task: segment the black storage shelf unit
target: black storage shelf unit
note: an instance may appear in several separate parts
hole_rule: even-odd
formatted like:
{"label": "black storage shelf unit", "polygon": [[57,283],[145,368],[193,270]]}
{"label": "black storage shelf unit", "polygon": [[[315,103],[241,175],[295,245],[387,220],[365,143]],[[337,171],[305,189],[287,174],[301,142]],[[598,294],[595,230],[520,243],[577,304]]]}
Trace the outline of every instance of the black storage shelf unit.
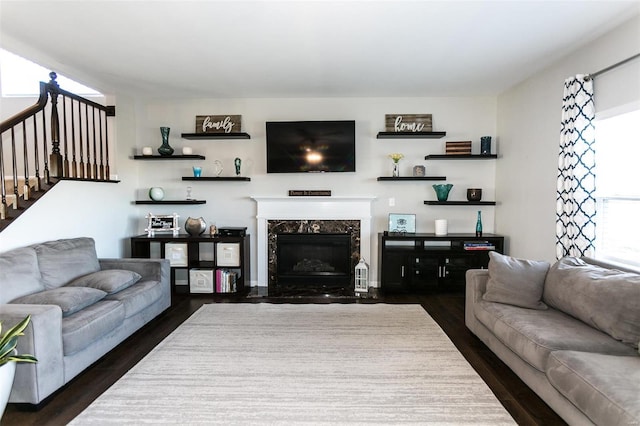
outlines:
{"label": "black storage shelf unit", "polygon": [[223,139],[249,139],[251,138],[248,133],[240,132],[234,132],[230,133],[182,133],[181,137],[185,139],[194,140]]}
{"label": "black storage shelf unit", "polygon": [[377,180],[380,181],[441,181],[446,180],[446,176],[408,176],[406,177],[378,177]]}
{"label": "black storage shelf unit", "polygon": [[191,154],[193,155],[173,155],[169,156],[151,155],[134,155],[133,159],[138,160],[175,160],[196,159],[203,160],[207,158],[202,155]]}
{"label": "black storage shelf unit", "polygon": [[435,139],[439,139],[446,136],[446,132],[442,131],[434,132],[378,132],[377,139],[409,139],[420,138]]}
{"label": "black storage shelf unit", "polygon": [[441,154],[433,154],[431,155],[426,155],[424,160],[476,160],[497,159],[497,154],[465,154],[461,155]]}
{"label": "black storage shelf unit", "polygon": [[448,205],[463,206],[468,205],[487,206],[491,206],[496,205],[496,201],[432,201],[426,200],[428,201],[424,201],[424,204],[429,205]]}
{"label": "black storage shelf unit", "polygon": [[196,177],[190,176],[188,177],[182,177],[183,182],[184,181],[251,181],[251,178],[247,177],[236,176],[222,177]]}
{"label": "black storage shelf unit", "polygon": [[453,233],[443,236],[437,236],[433,233],[396,234],[386,232],[378,234],[379,274],[382,292],[406,292],[464,290],[466,270],[487,268],[489,260],[489,251],[504,252],[504,236],[492,234],[485,234],[481,237],[476,237],[475,234]]}
{"label": "black storage shelf unit", "polygon": [[171,205],[169,204],[178,205],[191,205],[206,204],[206,200],[163,200],[159,201],[147,200],[137,200],[134,204],[145,205],[154,205],[158,204]]}
{"label": "black storage shelf unit", "polygon": [[[173,294],[205,295],[220,294],[220,295],[245,294],[249,288],[250,280],[250,235],[238,236],[228,236],[204,234],[197,236],[191,236],[187,234],[174,235],[157,232],[155,236],[141,235],[130,238],[131,250],[131,258],[153,258],[168,259],[172,262],[171,271],[172,303],[175,302]],[[220,269],[237,272],[236,291],[218,291],[216,284],[216,276],[215,272]],[[211,272],[213,280],[213,289],[209,291],[196,291],[191,280],[191,273],[195,270],[207,270]],[[185,257],[178,263],[174,264],[174,257],[167,250],[167,244],[178,244],[186,247]],[[232,258],[230,262],[224,255],[225,245],[235,246],[237,250],[237,261]],[[208,252],[213,257],[209,258],[203,254]]]}

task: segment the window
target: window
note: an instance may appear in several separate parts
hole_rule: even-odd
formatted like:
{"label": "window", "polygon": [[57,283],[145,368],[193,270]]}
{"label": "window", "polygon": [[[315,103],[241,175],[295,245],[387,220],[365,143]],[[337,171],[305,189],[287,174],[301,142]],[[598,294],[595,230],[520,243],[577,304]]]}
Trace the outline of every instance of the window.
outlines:
{"label": "window", "polygon": [[597,259],[618,262],[640,267],[640,225],[638,221],[640,217],[640,184],[638,166],[638,158],[640,158],[640,125],[640,109],[636,105],[633,111],[601,118],[600,114],[595,124],[596,130],[596,196],[597,204],[596,227],[597,232],[595,245]]}
{"label": "window", "polygon": [[[12,53],[0,48],[0,79],[1,84],[0,89],[3,97],[30,97],[39,95],[39,82],[43,81],[48,83],[50,70]],[[102,96],[97,91],[58,74],[57,81],[61,88],[72,93],[82,96]]]}

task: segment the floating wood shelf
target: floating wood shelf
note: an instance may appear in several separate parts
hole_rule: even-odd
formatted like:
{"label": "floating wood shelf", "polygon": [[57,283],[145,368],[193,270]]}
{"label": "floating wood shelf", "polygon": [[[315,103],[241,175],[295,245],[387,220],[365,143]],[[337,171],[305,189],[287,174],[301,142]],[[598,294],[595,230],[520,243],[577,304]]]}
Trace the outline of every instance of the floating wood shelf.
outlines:
{"label": "floating wood shelf", "polygon": [[496,201],[424,201],[424,204],[429,205],[455,205],[459,206],[468,205],[484,205],[488,206],[492,205],[496,205]]}
{"label": "floating wood shelf", "polygon": [[134,204],[142,204],[146,205],[155,204],[164,204],[185,205],[189,205],[206,204],[206,200],[163,200],[159,201],[147,200],[137,200]]}
{"label": "floating wood shelf", "polygon": [[409,176],[407,177],[378,177],[377,180],[380,181],[439,181],[446,180],[446,176]]}
{"label": "floating wood shelf", "polygon": [[194,177],[190,176],[192,177],[182,177],[183,182],[184,181],[249,181],[252,179],[248,177],[237,177],[239,176],[231,177]]}
{"label": "floating wood shelf", "polygon": [[380,132],[376,135],[378,139],[404,139],[411,138],[409,139],[417,138],[438,139],[446,136],[446,132],[442,131],[440,132]]}
{"label": "floating wood shelf", "polygon": [[250,139],[250,135],[248,133],[240,132],[236,132],[232,133],[182,133],[181,136],[182,138],[192,140],[215,139]]}
{"label": "floating wood shelf", "polygon": [[134,155],[134,160],[174,160],[195,159],[200,159],[202,160],[207,159],[202,155],[198,155],[192,154],[194,155],[173,155],[169,156],[151,155]]}
{"label": "floating wood shelf", "polygon": [[496,159],[498,154],[472,154],[456,155],[438,154],[436,155],[426,155],[424,160],[437,160],[444,159],[448,160],[479,159]]}

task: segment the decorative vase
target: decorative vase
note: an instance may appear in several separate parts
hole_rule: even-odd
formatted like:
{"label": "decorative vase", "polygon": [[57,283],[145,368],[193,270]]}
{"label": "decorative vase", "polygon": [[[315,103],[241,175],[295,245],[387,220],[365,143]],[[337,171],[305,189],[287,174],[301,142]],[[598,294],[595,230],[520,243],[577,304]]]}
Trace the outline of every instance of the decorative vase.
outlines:
{"label": "decorative vase", "polygon": [[481,147],[480,151],[481,155],[490,155],[491,153],[491,136],[485,136],[481,137]]}
{"label": "decorative vase", "polygon": [[201,177],[202,169],[201,167],[195,166],[191,169],[193,169],[193,173],[194,177],[198,178]]}
{"label": "decorative vase", "polygon": [[16,365],[16,361],[10,361],[0,367],[0,420],[2,417],[5,409],[12,389],[15,373]]}
{"label": "decorative vase", "polygon": [[448,197],[450,191],[453,186],[453,184],[435,184],[431,186],[435,189],[436,194],[438,202],[439,201],[447,201]]}
{"label": "decorative vase", "polygon": [[398,177],[400,176],[399,167],[399,162],[393,162],[393,166],[392,175],[394,177]]}
{"label": "decorative vase", "polygon": [[151,187],[149,190],[148,194],[150,199],[154,201],[159,201],[163,200],[165,194],[163,188],[159,187]]}
{"label": "decorative vase", "polygon": [[477,214],[476,233],[475,232],[476,237],[482,237],[482,228],[481,211],[478,211]]}
{"label": "decorative vase", "polygon": [[174,153],[174,149],[169,145],[169,139],[170,127],[160,127],[160,130],[162,138],[162,145],[158,149],[158,153],[162,156],[170,156]]}
{"label": "decorative vase", "polygon": [[205,230],[207,225],[202,217],[198,218],[194,218],[188,217],[185,222],[185,229],[189,235],[194,236],[201,235]]}
{"label": "decorative vase", "polygon": [[234,161],[235,170],[236,176],[240,176],[241,172],[241,159],[239,158],[235,158]]}

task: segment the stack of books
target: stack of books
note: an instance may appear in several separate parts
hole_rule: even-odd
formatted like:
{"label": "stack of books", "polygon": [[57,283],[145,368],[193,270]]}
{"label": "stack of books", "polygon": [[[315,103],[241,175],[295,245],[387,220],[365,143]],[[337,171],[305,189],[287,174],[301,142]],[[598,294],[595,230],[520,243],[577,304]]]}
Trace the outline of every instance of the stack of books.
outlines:
{"label": "stack of books", "polygon": [[446,155],[467,155],[471,154],[471,141],[453,141],[451,142],[446,142]]}
{"label": "stack of books", "polygon": [[216,293],[231,293],[237,291],[237,273],[233,271],[226,269],[216,269]]}
{"label": "stack of books", "polygon": [[464,244],[464,250],[495,250],[495,246],[491,243],[488,241],[465,241]]}

